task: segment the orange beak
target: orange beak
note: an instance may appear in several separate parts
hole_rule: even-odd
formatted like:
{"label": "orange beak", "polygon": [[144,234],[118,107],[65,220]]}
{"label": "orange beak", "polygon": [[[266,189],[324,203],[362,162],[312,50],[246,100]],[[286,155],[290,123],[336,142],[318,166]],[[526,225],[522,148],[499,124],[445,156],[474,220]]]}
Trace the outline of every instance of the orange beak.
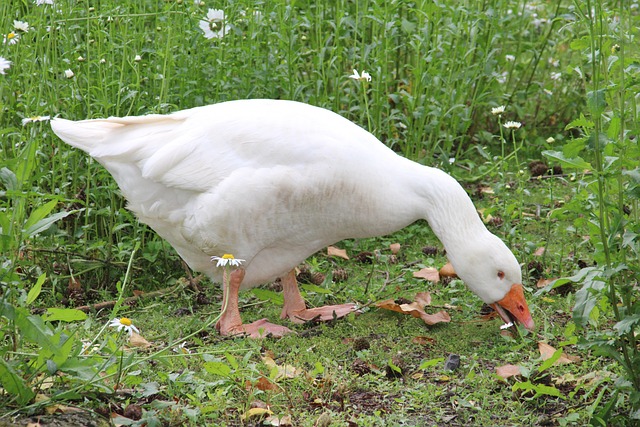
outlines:
{"label": "orange beak", "polygon": [[510,323],[512,318],[523,325],[527,329],[532,331],[535,327],[534,323],[524,296],[523,287],[521,284],[514,284],[511,289],[504,298],[490,306],[495,309],[505,322]]}

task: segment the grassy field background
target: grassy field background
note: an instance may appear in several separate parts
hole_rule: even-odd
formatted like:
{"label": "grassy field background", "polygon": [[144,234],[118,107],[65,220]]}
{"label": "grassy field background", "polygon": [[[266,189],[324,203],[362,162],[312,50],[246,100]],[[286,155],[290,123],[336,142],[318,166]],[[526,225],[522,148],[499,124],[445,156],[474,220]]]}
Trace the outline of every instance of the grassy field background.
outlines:
{"label": "grassy field background", "polygon": [[[529,1],[302,1],[282,2],[6,0],[0,4],[0,280],[2,286],[0,422],[26,422],[28,416],[46,414],[53,419],[93,417],[120,425],[538,425],[636,425],[640,419],[637,280],[638,109],[638,2]],[[199,292],[184,285],[188,273],[173,250],[128,212],[113,180],[101,166],[55,138],[47,121],[54,116],[72,119],[164,113],[228,100],[251,98],[292,99],[327,108],[363,126],[395,151],[424,164],[443,168],[464,183],[492,231],[505,239],[522,264],[529,298],[539,330],[532,334],[501,335],[498,321],[483,318],[481,302],[458,280],[433,285],[412,275],[423,267],[441,267],[447,260],[425,222],[384,238],[339,243],[351,257],[350,261],[319,253],[306,263],[305,297],[311,306],[356,300],[366,307],[364,314],[328,325],[307,325],[282,340],[231,340],[218,337],[211,326],[220,308],[221,290],[205,282]],[[375,301],[412,297],[427,288],[433,294],[433,310],[449,309],[453,322],[428,328],[416,319],[375,308]],[[276,284],[241,294],[244,320],[278,317],[281,300]],[[123,315],[132,319],[147,342],[135,343],[104,324]],[[538,292],[537,280],[571,276],[582,270],[574,285]],[[113,300],[116,306],[80,313],[73,307]],[[497,366],[518,365],[519,375],[505,379],[495,373]],[[123,298],[159,290],[166,293],[128,305]],[[540,178],[532,161],[542,161],[559,174]],[[461,367],[453,372],[442,368],[449,354],[460,355]],[[558,349],[549,363],[540,352],[540,342]],[[355,70],[371,74],[371,81],[350,79]],[[402,244],[398,254],[389,250],[392,243]],[[552,366],[565,352],[566,363]],[[510,120],[522,126],[503,127]]]}

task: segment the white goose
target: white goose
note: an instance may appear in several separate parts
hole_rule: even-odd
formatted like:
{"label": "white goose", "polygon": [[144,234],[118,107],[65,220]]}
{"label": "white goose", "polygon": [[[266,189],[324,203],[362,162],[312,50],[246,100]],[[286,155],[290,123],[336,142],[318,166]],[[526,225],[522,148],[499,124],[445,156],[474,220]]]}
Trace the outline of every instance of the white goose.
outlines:
{"label": "white goose", "polygon": [[486,229],[464,189],[448,174],[400,157],[363,129],[331,111],[292,101],[270,100],[241,100],[184,110],[172,114],[76,121],[54,119],[51,123],[54,132],[67,143],[88,153],[112,174],[134,213],[169,242],[192,269],[206,273],[213,281],[222,282],[222,272],[210,258],[228,253],[247,261],[231,273],[224,297],[224,310],[216,326],[222,335],[245,334],[256,337],[265,334],[282,335],[290,329],[262,320],[243,325],[238,308],[238,290],[282,278],[284,298],[282,316],[297,322],[319,317],[326,320],[346,315],[356,309],[354,303],[307,309],[297,286],[294,270],[296,266],[317,251],[346,238],[363,238],[388,234],[425,218],[444,246],[457,275],[485,302],[492,305],[506,321],[516,320],[531,330],[535,327],[523,294],[520,265],[504,243]]}

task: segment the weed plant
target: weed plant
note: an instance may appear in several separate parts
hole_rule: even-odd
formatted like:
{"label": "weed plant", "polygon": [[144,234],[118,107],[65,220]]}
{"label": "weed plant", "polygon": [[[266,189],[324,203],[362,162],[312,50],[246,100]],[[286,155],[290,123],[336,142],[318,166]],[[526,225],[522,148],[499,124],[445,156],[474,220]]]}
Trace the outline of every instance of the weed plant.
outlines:
{"label": "weed plant", "polygon": [[[275,413],[292,415],[294,425],[312,425],[321,413],[331,413],[339,425],[446,425],[465,418],[479,425],[542,423],[547,418],[559,425],[637,425],[640,418],[638,263],[638,81],[638,3],[634,1],[538,2],[503,0],[445,2],[347,1],[250,2],[246,1],[140,1],[4,0],[0,4],[0,146],[0,372],[2,417],[6,419],[63,403],[95,409],[138,403],[145,408],[140,423],[237,425],[255,422],[246,417],[255,401],[265,401]],[[168,112],[227,100],[250,98],[292,99],[326,107],[367,128],[392,149],[416,161],[443,168],[471,186],[474,197],[485,194],[483,215],[503,218],[494,228],[519,253],[530,287],[536,285],[529,267],[539,246],[547,247],[541,263],[546,277],[563,276],[531,299],[541,331],[516,341],[500,338],[494,328],[458,324],[427,330],[371,309],[364,324],[349,319],[333,327],[324,327],[316,338],[288,337],[276,342],[230,341],[206,335],[215,317],[199,309],[181,279],[186,273],[174,251],[128,212],[112,178],[97,163],[59,141],[47,125],[48,116],[75,119]],[[399,239],[405,246],[402,265],[383,252],[374,264],[353,272],[348,285],[326,279],[324,287],[305,285],[306,298],[315,305],[333,298],[374,301],[425,288],[411,277],[410,263],[419,258],[419,266],[438,265],[444,258],[422,255],[420,243],[435,239],[423,224],[417,224],[391,237],[342,244],[351,251],[377,250]],[[582,360],[577,372],[607,372],[565,394],[560,383],[543,383],[547,375],[564,378],[572,372],[538,361],[531,350],[538,338],[554,342],[560,351],[580,345]],[[104,325],[130,315],[155,344],[152,350],[131,348],[127,336]],[[472,311],[477,303],[457,281],[435,294],[439,302]],[[541,156],[564,168],[565,177],[531,181],[525,171],[528,160],[541,160]],[[133,310],[122,303],[132,290],[152,291],[174,285],[172,296]],[[497,363],[520,363],[525,356],[529,366],[520,381],[498,384],[492,371]],[[259,288],[245,298],[246,307],[275,316],[266,306],[278,301],[277,293]],[[445,352],[460,352],[467,366],[458,376],[435,371]],[[384,365],[404,371],[392,355],[416,362],[411,376],[387,380]],[[283,385],[277,368],[287,364],[304,368],[307,374]],[[113,308],[89,315],[72,307],[112,299],[119,301]],[[308,261],[313,272],[329,272],[336,262],[319,255]],[[349,340],[355,335],[377,343],[376,349],[354,349]],[[569,280],[581,285],[576,294],[559,297],[554,293]],[[371,82],[350,80],[353,69],[370,73]],[[411,337],[434,335],[434,344],[416,346]],[[354,376],[354,359],[366,362],[367,374]],[[575,325],[557,318],[572,306]],[[277,355],[278,366],[266,365],[265,351]],[[519,121],[521,128],[504,129],[506,121]],[[257,387],[263,377],[276,388]],[[511,411],[495,411],[507,401]],[[490,110],[505,106],[499,117]],[[191,316],[176,317],[185,307]]]}

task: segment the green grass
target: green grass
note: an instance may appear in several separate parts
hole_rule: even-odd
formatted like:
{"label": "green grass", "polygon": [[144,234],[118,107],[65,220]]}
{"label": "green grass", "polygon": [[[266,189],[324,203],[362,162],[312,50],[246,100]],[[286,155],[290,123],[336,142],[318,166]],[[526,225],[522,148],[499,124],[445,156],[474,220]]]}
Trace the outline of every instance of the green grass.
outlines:
{"label": "green grass", "polygon": [[[629,213],[611,235],[613,256],[631,266],[625,283],[637,290],[637,178],[638,158],[629,135],[637,134],[637,109],[632,96],[638,85],[637,17],[632,2],[596,2],[602,23],[620,22],[600,29],[598,39],[576,3],[492,0],[452,2],[303,1],[293,2],[94,1],[55,0],[55,5],[37,5],[30,0],[11,0],[0,3],[0,33],[18,33],[19,42],[0,44],[0,56],[12,62],[0,77],[0,195],[1,375],[15,380],[15,386],[3,382],[0,403],[2,420],[39,412],[56,401],[105,414],[122,412],[128,404],[141,405],[147,422],[169,425],[259,425],[259,418],[241,418],[255,402],[265,402],[277,416],[290,415],[294,425],[312,426],[324,412],[338,425],[581,425],[628,414],[631,405],[614,383],[625,376],[620,364],[584,344],[597,331],[610,331],[618,318],[606,297],[593,306],[587,327],[575,329],[571,319],[575,293],[534,293],[538,277],[571,276],[584,265],[606,264],[597,231],[602,216],[593,177],[562,162],[566,176],[532,181],[526,166],[549,149],[593,161],[589,124],[566,125],[584,114],[592,121],[604,112],[605,158],[621,157],[625,164],[596,177],[609,178],[610,212],[625,205]],[[388,237],[339,243],[353,255],[363,251],[379,253],[373,265],[316,255],[307,261],[312,271],[329,276],[337,269],[347,270],[347,281],[325,280],[323,292],[307,286],[306,299],[311,306],[355,301],[366,306],[365,313],[326,325],[296,327],[300,335],[257,341],[219,338],[211,324],[220,310],[220,288],[205,281],[202,296],[182,286],[185,271],[173,249],[129,214],[112,178],[101,166],[56,139],[46,121],[21,124],[24,117],[57,116],[72,119],[168,112],[227,100],[264,97],[298,100],[331,109],[371,131],[394,150],[421,163],[441,167],[462,181],[485,216],[499,217],[489,227],[512,247],[521,263],[538,332],[513,339],[499,335],[499,322],[480,319],[481,302],[459,281],[437,286],[411,277],[422,266],[442,266],[444,255],[424,255],[422,247],[439,244],[424,221]],[[451,323],[428,328],[416,319],[374,308],[372,303],[389,298],[410,297],[427,288],[436,306],[455,305]],[[279,319],[278,293],[269,287],[241,294],[244,320]],[[129,315],[153,347],[132,349],[111,329],[101,330],[110,317]],[[85,319],[52,320],[50,307],[67,307],[118,299],[118,307],[90,313]],[[207,40],[197,25],[210,7],[225,10],[226,36]],[[536,342],[544,341],[582,359],[569,365],[544,367]],[[266,355],[305,372],[295,378],[279,380],[261,358]],[[120,303],[135,290],[148,292],[173,286],[175,293],[129,306]],[[502,381],[493,368],[510,363],[526,368],[524,377]],[[588,49],[596,39],[604,78],[589,65]],[[461,356],[460,370],[444,372],[443,361],[451,352]],[[371,82],[356,82],[348,77],[354,69],[371,73]],[[524,125],[513,134],[500,126],[509,119]],[[82,354],[82,339],[99,346],[92,354]],[[30,23],[29,32],[13,30],[14,19]],[[388,249],[390,242],[403,244],[395,262]],[[262,390],[256,385],[261,376],[269,379],[274,389]],[[184,339],[191,354],[173,351]],[[491,114],[491,107],[507,106],[501,117]],[[34,404],[35,392],[51,400]],[[616,235],[625,236],[625,244],[613,245]],[[607,92],[599,98],[600,78]]]}

